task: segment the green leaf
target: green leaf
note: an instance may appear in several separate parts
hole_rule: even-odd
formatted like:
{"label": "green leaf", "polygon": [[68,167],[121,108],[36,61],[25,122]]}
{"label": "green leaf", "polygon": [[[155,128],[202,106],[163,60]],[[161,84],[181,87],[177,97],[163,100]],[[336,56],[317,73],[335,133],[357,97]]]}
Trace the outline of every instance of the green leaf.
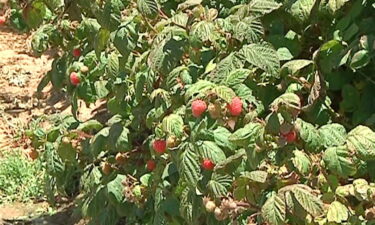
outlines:
{"label": "green leaf", "polygon": [[157,72],[164,76],[167,76],[178,64],[182,57],[184,50],[185,42],[182,40],[177,40],[173,38],[167,38],[159,43],[154,45],[149,55],[148,62],[149,65],[154,72]]}
{"label": "green leaf", "polygon": [[341,146],[339,147],[333,147],[329,148],[324,152],[323,156],[323,160],[328,170],[329,170],[333,173],[345,178],[351,176],[353,176],[356,172],[356,166],[353,161],[352,158],[351,154],[349,150],[346,146]]}
{"label": "green leaf", "polygon": [[116,123],[111,126],[111,127],[109,131],[108,142],[109,146],[110,146],[112,151],[118,152],[119,151],[123,152],[126,151],[131,150],[131,144],[129,140],[129,137],[130,131],[120,123]]}
{"label": "green leaf", "polygon": [[247,179],[249,183],[250,182],[253,182],[265,184],[267,182],[268,174],[266,171],[265,171],[258,170],[249,172],[247,171],[242,173],[240,177],[242,179]]}
{"label": "green leaf", "polygon": [[137,7],[140,13],[146,17],[150,19],[154,19],[158,14],[158,6],[156,1],[152,0],[137,0]]}
{"label": "green leaf", "polygon": [[213,131],[214,139],[216,144],[222,148],[227,148],[225,149],[233,150],[235,149],[235,145],[229,141],[229,137],[231,134],[231,132],[227,129],[223,127],[219,127]]}
{"label": "green leaf", "polygon": [[227,77],[223,83],[224,84],[230,87],[232,87],[241,84],[251,75],[251,71],[247,69],[237,69],[233,71],[227,76]]}
{"label": "green leaf", "polygon": [[231,185],[233,181],[233,180],[232,176],[228,175],[214,173],[212,176],[211,180],[208,182],[207,187],[208,189],[214,197],[214,198],[218,198],[226,196],[228,192],[228,189]]}
{"label": "green leaf", "polygon": [[349,211],[347,207],[340,202],[339,201],[335,201],[331,203],[328,209],[327,216],[328,223],[329,222],[334,222],[340,224],[348,220],[349,216]]}
{"label": "green leaf", "polygon": [[45,17],[47,13],[47,6],[41,1],[33,1],[32,3],[27,5],[28,6],[24,8],[23,11],[24,18],[28,26],[32,28],[36,28],[42,24]]}
{"label": "green leaf", "polygon": [[300,119],[297,119],[296,124],[296,128],[298,131],[299,137],[304,143],[305,149],[312,152],[320,152],[322,145],[321,137],[317,129],[311,124]]}
{"label": "green leaf", "polygon": [[162,123],[162,127],[163,131],[170,135],[173,135],[177,137],[182,137],[184,130],[183,132],[184,125],[182,117],[178,115],[174,114],[170,114],[163,119]]}
{"label": "green leaf", "polygon": [[333,14],[334,14],[342,8],[346,3],[350,1],[351,0],[329,0],[328,3],[326,3],[330,12]]}
{"label": "green leaf", "polygon": [[94,83],[96,95],[97,95],[97,98],[102,99],[100,98],[104,98],[111,92],[107,89],[106,85],[108,84],[108,81],[104,80],[102,81],[97,81]]}
{"label": "green leaf", "polygon": [[358,126],[349,132],[347,139],[347,145],[350,150],[356,153],[359,158],[365,161],[375,160],[375,132],[374,132],[369,128],[365,126]]}
{"label": "green leaf", "polygon": [[230,141],[235,144],[242,147],[246,147],[253,143],[255,143],[257,139],[261,137],[264,133],[264,129],[261,124],[257,123],[249,123],[244,127],[237,130],[231,135],[229,137],[229,141]]}
{"label": "green leaf", "polygon": [[341,55],[344,48],[342,42],[335,40],[331,40],[321,46],[319,53],[319,60],[318,62],[322,70],[322,72],[327,73],[331,73],[333,69],[337,68],[341,65],[341,61],[343,56]]}
{"label": "green leaf", "polygon": [[82,130],[80,131],[87,132],[98,131],[102,129],[103,127],[103,125],[99,122],[96,120],[90,120],[80,124],[77,128],[77,130]]}
{"label": "green leaf", "polygon": [[113,31],[117,29],[121,22],[121,12],[124,8],[124,6],[121,0],[109,0],[105,2],[105,4],[103,10],[100,10],[97,15],[98,22],[102,25],[102,27],[111,31]]}
{"label": "green leaf", "polygon": [[219,163],[225,160],[226,158],[226,156],[222,149],[213,142],[209,141],[203,141],[201,145],[198,146],[200,156],[204,159],[208,159],[212,160],[215,164]]}
{"label": "green leaf", "polygon": [[288,12],[298,21],[302,23],[305,23],[310,17],[311,12],[315,4],[316,0],[288,0],[286,6]]}
{"label": "green leaf", "polygon": [[200,168],[198,155],[195,153],[194,149],[190,143],[188,143],[187,145],[186,143],[184,150],[180,153],[179,170],[180,175],[187,183],[190,187],[194,187],[195,188],[197,183],[201,176],[200,173]]}
{"label": "green leaf", "polygon": [[263,219],[266,221],[271,225],[279,225],[286,224],[286,205],[284,201],[277,195],[273,192],[262,207],[261,211]]}
{"label": "green leaf", "polygon": [[294,156],[292,159],[292,162],[295,168],[297,168],[298,172],[303,175],[307,175],[310,173],[312,165],[311,166],[311,161],[307,154],[302,151],[298,150],[294,150],[293,152]]}
{"label": "green leaf", "polygon": [[218,97],[222,99],[228,103],[230,103],[232,100],[236,95],[234,91],[230,88],[225,86],[216,86],[218,87],[214,87],[211,91],[217,95]]}
{"label": "green leaf", "polygon": [[123,192],[123,187],[122,182],[126,176],[118,174],[115,179],[108,183],[107,186],[108,198],[110,202],[114,205],[119,204],[121,203],[124,197]]}
{"label": "green leaf", "polygon": [[260,16],[262,16],[271,12],[281,7],[283,5],[273,0],[253,0],[249,3],[248,8],[249,6],[249,12],[250,14],[254,14]]}
{"label": "green leaf", "polygon": [[197,220],[199,215],[200,215],[201,205],[201,199],[196,196],[195,192],[195,188],[191,189],[190,188],[186,188],[182,193],[180,201],[180,212],[181,216],[185,219],[188,224],[197,224]]}
{"label": "green leaf", "polygon": [[361,50],[357,52],[353,55],[353,56],[350,63],[350,67],[354,70],[356,70],[362,68],[366,66],[370,63],[371,59],[369,52],[366,50]]}
{"label": "green leaf", "polygon": [[233,53],[231,53],[226,57],[219,62],[217,64],[214,70],[206,76],[206,79],[214,83],[219,84],[223,83],[227,78],[234,70],[239,69],[243,67],[243,64],[239,58]]}
{"label": "green leaf", "polygon": [[204,80],[200,80],[198,81],[189,87],[188,88],[185,94],[185,101],[189,101],[192,97],[193,98],[199,94],[202,93],[206,92],[206,91],[211,89],[212,88],[216,85],[208,81]]}
{"label": "green leaf", "polygon": [[244,19],[239,20],[235,27],[234,32],[234,38],[239,39],[237,40],[243,41],[245,40],[250,43],[259,42],[263,36],[264,34],[264,30],[263,26],[261,22],[258,18],[254,17],[247,17]]}
{"label": "green leaf", "polygon": [[95,48],[95,52],[99,59],[101,53],[106,47],[110,37],[110,31],[106,29],[102,28],[101,28],[98,33],[95,37],[94,44]]}
{"label": "green leaf", "polygon": [[187,0],[184,2],[179,4],[178,6],[178,10],[184,10],[191,7],[199,5],[202,3],[202,0]]}
{"label": "green leaf", "polygon": [[292,185],[291,191],[293,195],[298,202],[303,208],[306,212],[315,217],[317,217],[323,214],[324,213],[323,202],[309,191],[306,185]]}
{"label": "green leaf", "polygon": [[214,23],[209,21],[203,21],[196,23],[192,26],[190,34],[192,37],[202,42],[210,41],[211,42],[215,42],[218,37]]}
{"label": "green leaf", "polygon": [[108,75],[109,75],[113,77],[117,77],[119,73],[119,55],[114,52],[113,52],[109,55],[108,59],[107,70]]}
{"label": "green leaf", "polygon": [[214,171],[223,170],[228,173],[234,172],[245,158],[246,157],[246,153],[245,149],[241,149],[237,151],[236,152],[236,153],[230,156],[226,159],[222,161],[217,164],[216,165]]}
{"label": "green leaf", "polygon": [[117,31],[114,38],[113,43],[114,45],[117,49],[124,57],[130,54],[130,52],[134,49],[135,49],[138,37],[138,35],[134,29],[134,26],[131,24],[127,24],[125,25],[120,27]]}
{"label": "green leaf", "polygon": [[58,148],[57,150],[58,154],[61,158],[63,161],[74,162],[76,159],[77,152],[76,149],[73,148],[72,144],[68,143],[61,143]]}
{"label": "green leaf", "polygon": [[321,139],[322,137],[324,147],[328,148],[329,147],[341,146],[345,144],[346,140],[347,133],[346,132],[345,127],[340,124],[339,124],[333,123],[335,124],[331,124],[325,125],[319,128],[319,132]]}
{"label": "green leaf", "polygon": [[279,77],[280,63],[275,49],[269,44],[265,43],[260,43],[262,44],[252,44],[243,46],[239,53],[240,57],[249,63],[253,66],[260,69],[264,71],[273,77],[277,78]]}
{"label": "green leaf", "polygon": [[295,60],[293,60],[286,63],[282,66],[280,73],[282,77],[284,77],[288,75],[295,76],[303,69],[313,64],[313,61],[309,60],[299,59]]}
{"label": "green leaf", "polygon": [[293,118],[294,117],[300,112],[301,108],[301,102],[300,98],[297,94],[291,93],[285,93],[275,99],[270,105],[270,108],[272,112],[276,112],[281,113],[285,120],[291,122]]}

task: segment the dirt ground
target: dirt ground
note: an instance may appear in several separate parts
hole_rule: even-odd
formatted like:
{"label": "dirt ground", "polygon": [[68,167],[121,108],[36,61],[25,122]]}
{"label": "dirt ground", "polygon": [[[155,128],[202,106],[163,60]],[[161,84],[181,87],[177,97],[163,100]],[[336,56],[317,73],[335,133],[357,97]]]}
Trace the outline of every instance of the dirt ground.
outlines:
{"label": "dirt ground", "polygon": [[[0,149],[5,150],[9,150],[19,147],[28,147],[27,140],[23,137],[22,133],[29,123],[34,119],[42,115],[57,113],[68,114],[70,110],[67,100],[63,94],[51,90],[49,85],[37,99],[36,91],[40,80],[50,69],[53,57],[56,52],[51,51],[41,57],[34,57],[30,52],[30,36],[26,34],[20,34],[7,27],[0,27]],[[77,218],[73,217],[73,206],[67,206],[61,207],[54,213],[48,213],[51,209],[48,204],[43,203],[16,203],[0,205],[0,224],[43,224],[47,225],[70,224],[84,224],[84,222],[77,222]]]}

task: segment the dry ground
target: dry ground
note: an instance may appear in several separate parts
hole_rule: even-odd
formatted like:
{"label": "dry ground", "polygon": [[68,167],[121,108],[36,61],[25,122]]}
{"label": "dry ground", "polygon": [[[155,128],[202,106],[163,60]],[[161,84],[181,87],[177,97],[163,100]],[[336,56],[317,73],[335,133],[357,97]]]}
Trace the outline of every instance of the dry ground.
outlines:
{"label": "dry ground", "polygon": [[[29,48],[30,36],[26,34],[20,34],[6,27],[0,27],[0,149],[7,151],[19,147],[28,148],[27,139],[23,137],[22,133],[24,128],[34,119],[42,115],[57,113],[68,114],[70,110],[69,105],[64,95],[61,93],[51,91],[51,86],[46,87],[42,94],[37,97],[36,92],[39,81],[50,68],[53,56],[56,52],[51,51],[39,58],[32,55]],[[84,224],[84,222],[77,222],[77,219],[72,216],[73,212],[73,206],[67,205],[59,208],[53,216],[48,216],[48,210],[51,210],[46,203],[14,203],[0,205],[0,224],[43,224],[47,225],[72,224]],[[89,111],[87,115],[92,114]]]}

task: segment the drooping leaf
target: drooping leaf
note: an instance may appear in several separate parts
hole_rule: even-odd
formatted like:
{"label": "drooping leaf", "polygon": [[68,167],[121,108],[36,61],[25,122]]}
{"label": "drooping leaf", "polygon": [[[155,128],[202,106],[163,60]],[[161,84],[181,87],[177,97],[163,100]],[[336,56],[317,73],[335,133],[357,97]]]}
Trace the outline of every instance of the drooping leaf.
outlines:
{"label": "drooping leaf", "polygon": [[292,158],[292,162],[294,166],[298,171],[300,173],[303,175],[307,175],[310,173],[311,169],[311,161],[307,154],[302,151],[298,150],[294,150],[296,151],[293,151],[294,157]]}
{"label": "drooping leaf", "polygon": [[293,188],[291,188],[291,193],[292,191],[293,195],[298,202],[303,208],[305,211],[315,217],[322,215],[324,213],[323,202],[304,187],[304,185],[293,185]]}
{"label": "drooping leaf", "polygon": [[271,195],[270,196],[262,207],[261,211],[263,219],[266,221],[271,225],[279,225],[286,224],[286,205],[284,201],[275,193],[271,193]]}
{"label": "drooping leaf", "polygon": [[247,171],[241,174],[240,178],[242,179],[246,179],[250,182],[262,183],[262,184],[266,183],[268,177],[268,173],[265,171],[258,170],[254,171],[248,172]]}
{"label": "drooping leaf", "polygon": [[190,224],[196,224],[197,222],[198,217],[200,214],[201,206],[200,208],[201,203],[200,198],[197,197],[195,193],[194,189],[186,188],[182,193],[181,197],[180,206],[180,213],[185,220]]}
{"label": "drooping leaf", "polygon": [[334,222],[339,224],[344,222],[348,220],[349,216],[349,211],[347,207],[340,202],[339,201],[335,201],[331,203],[328,209],[327,216],[328,223],[329,222]]}
{"label": "drooping leaf", "polygon": [[186,181],[189,186],[194,187],[195,187],[197,183],[200,178],[200,166],[198,160],[198,156],[195,152],[193,146],[192,148],[191,144],[186,144],[183,152],[181,152],[179,159],[180,159],[179,168],[179,172],[181,177]]}

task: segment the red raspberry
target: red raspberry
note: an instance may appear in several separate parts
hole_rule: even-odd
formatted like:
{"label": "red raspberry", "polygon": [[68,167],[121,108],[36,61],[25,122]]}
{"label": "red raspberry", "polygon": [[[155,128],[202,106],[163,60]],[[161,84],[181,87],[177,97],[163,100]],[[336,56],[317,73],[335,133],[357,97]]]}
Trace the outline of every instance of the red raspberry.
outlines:
{"label": "red raspberry", "polygon": [[153,143],[153,148],[157,153],[162,154],[166,152],[166,141],[164,140],[155,140]]}
{"label": "red raspberry", "polygon": [[0,19],[0,26],[4,25],[6,22],[6,18],[3,16],[1,16]]}
{"label": "red raspberry", "polygon": [[192,112],[193,116],[197,118],[201,116],[207,109],[207,105],[204,101],[200,100],[194,100],[192,103]]}
{"label": "red raspberry", "polygon": [[202,163],[202,167],[206,170],[210,170],[210,171],[214,169],[215,165],[210,159],[204,159]]}
{"label": "red raspberry", "polygon": [[234,116],[238,116],[240,115],[242,111],[242,107],[243,105],[242,101],[239,97],[235,97],[233,98],[231,103],[227,105],[227,107],[229,110],[231,115]]}
{"label": "red raspberry", "polygon": [[74,57],[78,57],[77,58],[81,56],[81,50],[78,48],[74,48],[76,49],[73,49],[72,53]]}
{"label": "red raspberry", "polygon": [[295,130],[291,130],[289,133],[285,134],[281,134],[283,138],[288,142],[286,143],[292,143],[296,141],[297,139],[297,132]]}
{"label": "red raspberry", "polygon": [[70,81],[72,85],[76,86],[80,84],[80,79],[77,73],[76,72],[72,72],[70,75]]}
{"label": "red raspberry", "polygon": [[156,162],[153,160],[148,160],[147,163],[147,170],[152,171],[156,168]]}

